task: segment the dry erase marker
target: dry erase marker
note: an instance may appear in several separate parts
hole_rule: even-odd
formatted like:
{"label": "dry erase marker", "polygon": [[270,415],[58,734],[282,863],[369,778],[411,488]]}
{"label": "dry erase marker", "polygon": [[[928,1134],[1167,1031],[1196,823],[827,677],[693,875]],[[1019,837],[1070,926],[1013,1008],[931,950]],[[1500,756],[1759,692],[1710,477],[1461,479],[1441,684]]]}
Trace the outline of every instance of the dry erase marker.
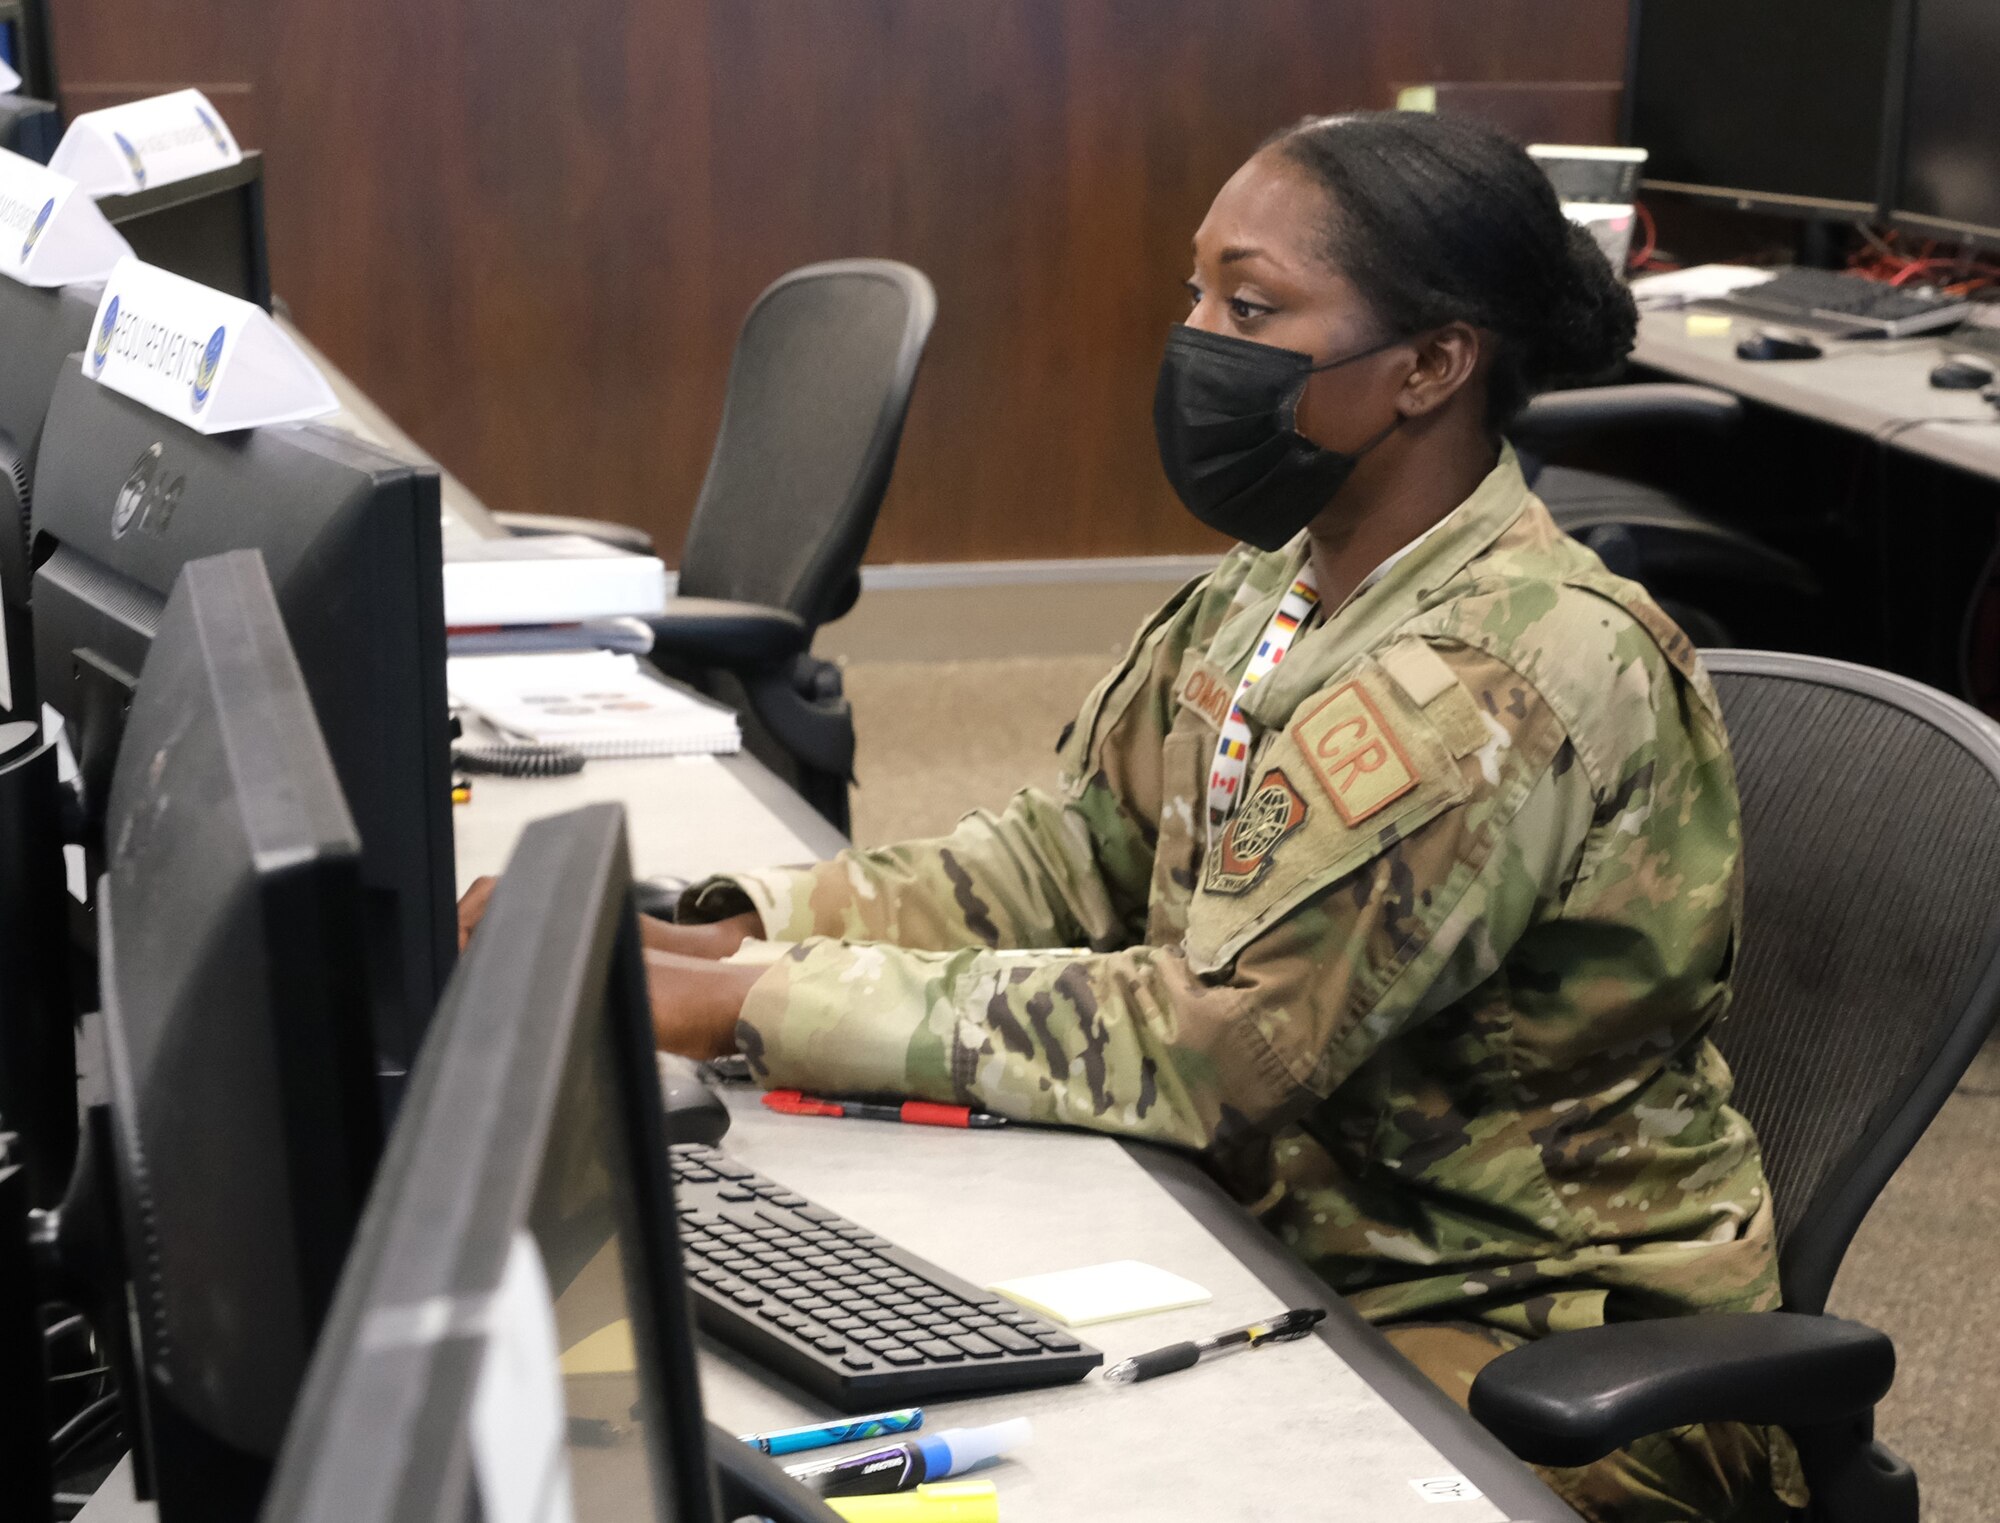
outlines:
{"label": "dry erase marker", "polygon": [[856,1497],[908,1491],[925,1482],[946,1479],[1012,1451],[1032,1439],[1032,1425],[1028,1419],[1020,1418],[982,1428],[946,1430],[938,1434],[888,1446],[844,1458],[786,1467],[788,1474],[823,1497]]}
{"label": "dry erase marker", "polygon": [[1120,1362],[1104,1371],[1104,1380],[1115,1383],[1138,1382],[1187,1368],[1221,1354],[1297,1339],[1309,1333],[1327,1314],[1320,1308],[1291,1310],[1276,1318],[1200,1340],[1163,1347]]}
{"label": "dry erase marker", "polygon": [[776,1456],[828,1447],[848,1442],[919,1430],[925,1417],[921,1408],[913,1407],[839,1421],[805,1425],[767,1433],[740,1435],[741,1441],[766,1454]]}
{"label": "dry erase marker", "polygon": [[806,1095],[797,1090],[772,1090],[763,1095],[763,1105],[782,1114],[874,1120],[965,1129],[988,1129],[1008,1125],[1006,1118],[972,1111],[968,1107],[925,1102],[877,1103],[831,1099]]}

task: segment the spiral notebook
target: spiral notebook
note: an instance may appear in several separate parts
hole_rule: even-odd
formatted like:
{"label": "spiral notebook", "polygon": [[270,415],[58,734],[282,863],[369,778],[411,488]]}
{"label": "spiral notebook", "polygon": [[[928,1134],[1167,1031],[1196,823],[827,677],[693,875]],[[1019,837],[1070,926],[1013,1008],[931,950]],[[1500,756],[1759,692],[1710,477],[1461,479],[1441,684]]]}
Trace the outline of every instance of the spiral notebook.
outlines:
{"label": "spiral notebook", "polygon": [[544,744],[569,746],[592,758],[734,753],[741,749],[740,723],[732,710],[650,675],[632,655],[598,651],[581,653],[454,657],[447,662],[452,703],[473,713],[502,735]]}

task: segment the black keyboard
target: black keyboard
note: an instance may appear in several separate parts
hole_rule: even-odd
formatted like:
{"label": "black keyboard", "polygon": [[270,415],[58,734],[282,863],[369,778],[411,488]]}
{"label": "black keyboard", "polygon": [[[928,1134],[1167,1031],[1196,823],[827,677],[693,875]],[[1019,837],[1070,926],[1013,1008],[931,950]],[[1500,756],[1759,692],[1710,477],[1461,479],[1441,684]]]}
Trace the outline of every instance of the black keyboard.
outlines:
{"label": "black keyboard", "polygon": [[973,1395],[1076,1381],[1104,1359],[1069,1333],[1004,1299],[966,1283],[707,1146],[684,1143],[671,1148],[685,1268],[700,1327],[765,1368],[843,1410],[856,1412],[947,1396]]}
{"label": "black keyboard", "polygon": [[1731,293],[1728,304],[1757,314],[1789,319],[1814,318],[1851,324],[1890,337],[1930,331],[1955,324],[1971,310],[1968,301],[1924,288],[1897,288],[1855,275],[1801,267],[1780,269],[1772,280]]}

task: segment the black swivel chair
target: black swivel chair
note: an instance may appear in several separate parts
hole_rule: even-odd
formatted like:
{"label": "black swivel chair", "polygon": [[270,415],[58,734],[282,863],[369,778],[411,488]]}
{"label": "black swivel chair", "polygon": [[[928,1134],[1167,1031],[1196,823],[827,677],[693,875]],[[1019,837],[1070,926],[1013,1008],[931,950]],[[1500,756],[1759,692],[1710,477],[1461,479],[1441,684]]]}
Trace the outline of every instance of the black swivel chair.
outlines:
{"label": "black swivel chair", "polygon": [[1774,593],[1794,607],[1819,598],[1819,582],[1801,563],[1740,529],[1697,510],[1670,492],[1636,479],[1579,467],[1547,463],[1547,456],[1579,443],[1596,443],[1610,435],[1636,432],[1677,434],[1695,440],[1725,439],[1741,422],[1744,404],[1731,393],[1695,385],[1659,383],[1586,388],[1548,393],[1533,399],[1509,431],[1521,456],[1524,473],[1561,528],[1596,551],[1612,571],[1642,583],[1700,647],[1734,644],[1734,633],[1725,615],[1732,608],[1759,604]]}
{"label": "black swivel chair", "polygon": [[[859,568],[892,472],[916,375],[936,313],[935,289],[918,269],[888,260],[856,259],[810,265],[786,274],[761,294],[745,319],[732,360],[723,417],[681,557],[677,597],[653,624],[655,665],[732,704],[745,718],[746,744],[845,835],[856,737],[837,666],[809,654],[814,631],[851,610],[860,592]],[[650,548],[644,532],[539,515],[495,515],[515,533],[584,532],[636,550]]]}
{"label": "black swivel chair", "polygon": [[1523,1459],[1549,1465],[1583,1465],[1646,1434],[1707,1420],[1782,1425],[1796,1438],[1814,1496],[1813,1523],[1917,1523],[1917,1480],[1908,1466],[1873,1438],[1873,1408],[1893,1380],[1894,1349],[1882,1333],[1823,1314],[1844,1251],[1875,1197],[1924,1130],[1992,1030],[2000,1002],[2000,729],[1957,701],[1901,677],[1815,657],[1724,649],[1705,656],[1722,698],[1741,785],[1746,873],[1745,931],[1730,1012],[1715,1034],[1737,1075],[1736,1104],[1756,1126],[1775,1200],[1785,1311],[1625,1322],[1553,1335],[1502,1356],[1482,1371],[1471,1392],[1471,1412]]}

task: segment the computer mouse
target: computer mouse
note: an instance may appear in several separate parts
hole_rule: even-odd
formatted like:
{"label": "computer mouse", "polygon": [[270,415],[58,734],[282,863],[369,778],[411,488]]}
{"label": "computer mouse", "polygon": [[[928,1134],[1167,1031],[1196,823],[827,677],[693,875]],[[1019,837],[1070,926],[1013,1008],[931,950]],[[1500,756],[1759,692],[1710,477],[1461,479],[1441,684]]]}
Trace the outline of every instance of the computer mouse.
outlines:
{"label": "computer mouse", "polygon": [[1991,384],[1995,378],[1994,370],[1981,362],[1962,356],[1954,356],[1947,359],[1931,370],[1929,380],[1931,387],[1948,390],[1978,390]]}
{"label": "computer mouse", "polygon": [[1794,329],[1765,326],[1753,337],[1739,342],[1735,350],[1739,358],[1749,361],[1809,360],[1821,357],[1824,351],[1813,335]]}
{"label": "computer mouse", "polygon": [[666,1137],[669,1144],[685,1143],[716,1144],[728,1131],[731,1119],[726,1104],[704,1079],[699,1065],[692,1060],[662,1051],[657,1056]]}

